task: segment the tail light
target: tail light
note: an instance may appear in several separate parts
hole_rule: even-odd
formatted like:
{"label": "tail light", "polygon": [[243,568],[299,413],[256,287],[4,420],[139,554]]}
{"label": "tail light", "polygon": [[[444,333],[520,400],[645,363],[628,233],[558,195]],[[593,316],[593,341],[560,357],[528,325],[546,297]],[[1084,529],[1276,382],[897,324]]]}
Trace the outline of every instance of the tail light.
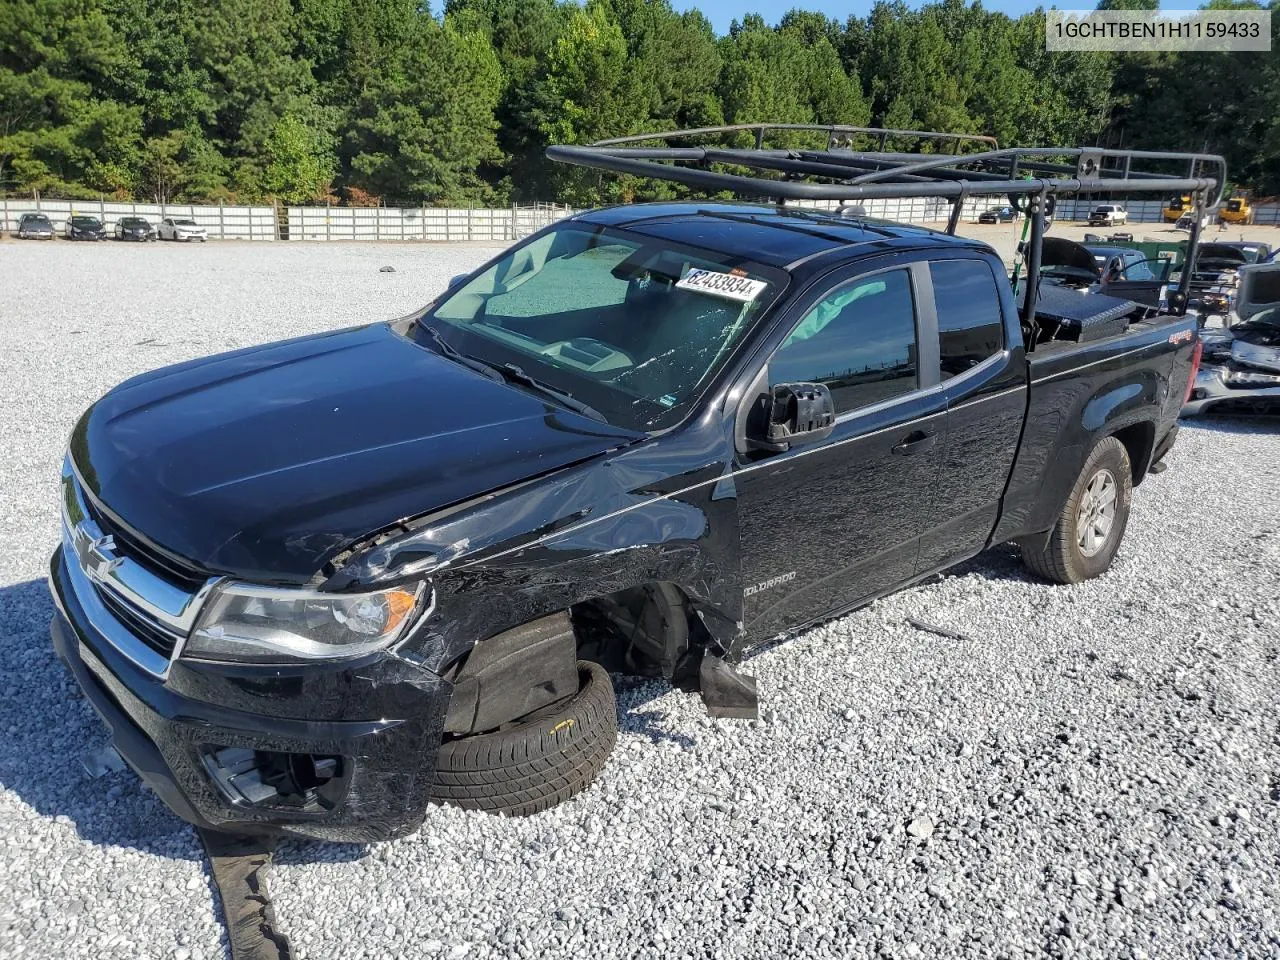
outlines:
{"label": "tail light", "polygon": [[1197,339],[1194,345],[1191,360],[1191,366],[1183,402],[1184,406],[1189,401],[1197,378],[1203,351],[1203,342]]}

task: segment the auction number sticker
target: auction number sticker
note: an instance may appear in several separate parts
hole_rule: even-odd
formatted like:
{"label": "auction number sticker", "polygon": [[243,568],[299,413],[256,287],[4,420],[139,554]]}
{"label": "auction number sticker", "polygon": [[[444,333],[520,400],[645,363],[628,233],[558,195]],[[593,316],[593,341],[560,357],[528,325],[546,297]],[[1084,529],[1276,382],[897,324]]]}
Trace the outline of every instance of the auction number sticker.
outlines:
{"label": "auction number sticker", "polygon": [[676,283],[677,287],[744,303],[752,302],[759,297],[768,284],[764,281],[722,272],[718,272],[692,267],[687,274]]}

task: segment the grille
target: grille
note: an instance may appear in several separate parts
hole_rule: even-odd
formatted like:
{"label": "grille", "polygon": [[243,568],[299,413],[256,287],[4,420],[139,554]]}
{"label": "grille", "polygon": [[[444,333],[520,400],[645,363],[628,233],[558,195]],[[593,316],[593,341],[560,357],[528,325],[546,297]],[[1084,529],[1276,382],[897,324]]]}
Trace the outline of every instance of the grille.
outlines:
{"label": "grille", "polygon": [[176,652],[198,616],[205,593],[215,581],[189,565],[158,548],[111,517],[100,505],[90,502],[68,459],[63,471],[64,552],[73,587],[87,617],[104,640],[145,671],[164,679]]}
{"label": "grille", "polygon": [[82,490],[85,505],[89,514],[105,534],[113,535],[118,551],[134,560],[154,574],[187,590],[194,592],[204,585],[209,575],[188,564],[157,549],[108,514]]}
{"label": "grille", "polygon": [[157,653],[167,658],[171,657],[177,644],[177,638],[155,625],[146,615],[132,607],[128,602],[118,597],[110,591],[96,585],[95,591],[103,604],[118,621],[134,636]]}

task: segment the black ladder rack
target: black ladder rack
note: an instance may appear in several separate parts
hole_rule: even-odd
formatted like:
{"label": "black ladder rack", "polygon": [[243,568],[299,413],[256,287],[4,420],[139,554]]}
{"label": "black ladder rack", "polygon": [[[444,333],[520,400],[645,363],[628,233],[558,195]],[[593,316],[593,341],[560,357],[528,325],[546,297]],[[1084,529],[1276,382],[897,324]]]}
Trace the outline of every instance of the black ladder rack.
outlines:
{"label": "black ladder rack", "polygon": [[[847,204],[865,200],[923,197],[950,199],[952,206],[947,232],[954,234],[966,196],[1003,194],[1030,219],[1030,242],[1027,248],[1027,278],[1033,289],[1038,287],[1045,218],[1058,196],[1090,194],[1112,197],[1134,194],[1193,195],[1200,211],[1220,204],[1226,180],[1226,160],[1214,154],[1077,147],[999,147],[993,138],[970,135],[834,125],[760,123],[701,128],[616,138],[589,145],[552,145],[546,151],[550,160],[677,183],[714,193],[727,192],[745,198],[770,199],[783,206],[787,201],[839,201]],[[765,137],[774,132],[825,133],[826,150],[765,149]],[[890,139],[951,148],[951,153],[867,151],[850,149],[859,138],[874,138],[883,149]],[[1183,313],[1200,234],[1198,218],[1191,231],[1176,311]],[[742,148],[697,144],[671,147],[669,141],[745,135],[754,136],[754,147]],[[1023,321],[1033,324],[1034,298],[1028,298]],[[982,149],[972,153],[960,152],[975,145]]]}

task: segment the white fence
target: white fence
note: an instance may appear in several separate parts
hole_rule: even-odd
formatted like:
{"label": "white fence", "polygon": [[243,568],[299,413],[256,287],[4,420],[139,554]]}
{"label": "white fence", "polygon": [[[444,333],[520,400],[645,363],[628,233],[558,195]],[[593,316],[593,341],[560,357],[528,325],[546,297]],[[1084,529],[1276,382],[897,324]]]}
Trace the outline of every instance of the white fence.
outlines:
{"label": "white fence", "polygon": [[[0,199],[0,232],[12,234],[22,213],[41,212],[48,216],[60,236],[68,218],[76,214],[99,217],[111,232],[121,216],[141,216],[154,223],[165,217],[190,218],[207,229],[212,239],[271,240],[389,240],[450,242],[465,241],[511,242],[577,212],[566,205],[550,204],[493,208],[262,206],[159,204],[101,201]],[[951,203],[941,198],[870,199],[859,204],[868,216],[905,223],[937,223],[947,221]],[[1162,221],[1163,199],[1123,202],[1132,223],[1153,223]],[[1054,217],[1060,221],[1084,221],[1098,200],[1064,199],[1058,205]],[[966,198],[961,221],[973,222],[982,210],[1008,202],[1004,196]],[[1280,225],[1280,204],[1255,207],[1255,222],[1261,225]],[[792,203],[799,208],[834,210],[841,205],[833,200]]]}
{"label": "white fence", "polygon": [[282,211],[280,236],[292,240],[511,241],[530,234],[575,212],[566,205],[538,204],[532,206],[501,208],[409,208],[309,207],[289,206]]}
{"label": "white fence", "polygon": [[32,200],[0,198],[0,228],[5,234],[15,231],[22,213],[42,212],[50,219],[57,234],[62,236],[67,219],[75,215],[94,216],[104,221],[110,234],[119,218],[130,216],[143,217],[154,224],[167,217],[188,218],[207,229],[212,239],[274,240],[276,236],[276,214],[272,206],[204,206],[181,204],[151,204],[127,202],[75,200]]}

